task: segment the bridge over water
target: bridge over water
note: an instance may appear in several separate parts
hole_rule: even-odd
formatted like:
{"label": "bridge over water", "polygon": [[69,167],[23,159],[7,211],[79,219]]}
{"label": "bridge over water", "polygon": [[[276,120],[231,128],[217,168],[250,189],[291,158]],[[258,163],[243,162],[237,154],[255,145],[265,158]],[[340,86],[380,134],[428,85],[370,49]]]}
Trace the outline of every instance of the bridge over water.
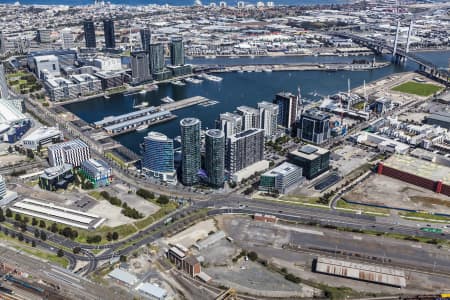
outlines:
{"label": "bridge over water", "polygon": [[346,32],[340,32],[338,31],[331,34],[344,38],[352,39],[353,42],[367,47],[373,50],[378,53],[382,53],[384,49],[393,54],[395,62],[399,63],[408,59],[418,64],[420,71],[436,80],[445,84],[448,86],[450,85],[450,75],[449,71],[441,69],[436,65],[429,61],[413,53],[404,50],[394,46],[387,44],[386,41],[379,39],[372,39]]}

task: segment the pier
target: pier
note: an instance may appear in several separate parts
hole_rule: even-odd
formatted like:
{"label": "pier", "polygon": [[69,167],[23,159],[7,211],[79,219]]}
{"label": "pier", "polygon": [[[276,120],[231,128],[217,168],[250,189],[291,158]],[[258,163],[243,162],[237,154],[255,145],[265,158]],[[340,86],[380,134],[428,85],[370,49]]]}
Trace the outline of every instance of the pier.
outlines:
{"label": "pier", "polygon": [[241,65],[219,66],[210,69],[210,72],[218,73],[227,72],[259,72],[292,71],[359,71],[375,69],[382,68],[390,65],[390,62],[377,62],[373,63],[366,64],[332,63],[321,64],[313,63],[298,63],[276,64],[265,64],[245,65]]}
{"label": "pier", "polygon": [[[107,136],[114,136],[137,130],[140,127],[149,126],[168,121],[176,118],[176,115],[172,114],[173,111],[199,104],[206,104],[213,101],[207,98],[199,96],[192,97],[170,103],[163,104],[157,107],[150,107],[117,116],[110,116],[103,119],[92,124],[96,129],[103,128]],[[97,138],[105,138],[102,134]]]}

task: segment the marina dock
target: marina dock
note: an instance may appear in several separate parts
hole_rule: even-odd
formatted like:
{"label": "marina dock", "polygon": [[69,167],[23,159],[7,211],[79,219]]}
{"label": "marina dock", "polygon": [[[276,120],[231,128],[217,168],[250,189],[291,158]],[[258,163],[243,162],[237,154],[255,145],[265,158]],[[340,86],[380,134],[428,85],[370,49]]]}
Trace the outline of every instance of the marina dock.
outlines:
{"label": "marina dock", "polygon": [[193,97],[187,98],[182,100],[174,101],[176,102],[166,103],[159,106],[159,107],[167,111],[173,111],[191,106],[198,104],[201,104],[212,100],[202,96],[195,96]]}

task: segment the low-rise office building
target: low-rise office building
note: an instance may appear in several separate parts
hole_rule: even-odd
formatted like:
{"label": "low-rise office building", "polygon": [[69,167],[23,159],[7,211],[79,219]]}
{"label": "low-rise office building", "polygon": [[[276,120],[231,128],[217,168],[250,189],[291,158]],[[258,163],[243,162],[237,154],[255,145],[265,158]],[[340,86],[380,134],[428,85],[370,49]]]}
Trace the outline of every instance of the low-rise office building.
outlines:
{"label": "low-rise office building", "polygon": [[303,175],[308,179],[312,179],[327,171],[329,168],[329,160],[330,154],[329,150],[315,146],[305,145],[298,149],[293,151],[288,154],[288,160],[292,163],[302,168]]}
{"label": "low-rise office building", "polygon": [[57,143],[62,141],[63,135],[61,131],[56,127],[41,127],[34,131],[23,139],[22,142],[24,148],[33,150],[35,151],[39,149],[43,146],[52,143]]}
{"label": "low-rise office building", "polygon": [[58,57],[55,55],[43,55],[39,56],[35,56],[34,59],[35,71],[37,76],[41,79],[43,79],[45,74],[52,76],[59,76],[60,74],[60,69]]}
{"label": "low-rise office building", "polygon": [[284,194],[288,192],[292,189],[296,187],[303,180],[302,173],[302,168],[287,162],[285,162],[271,170],[268,171],[261,175],[260,180],[259,190],[265,191],[271,193],[277,193]]}
{"label": "low-rise office building", "polygon": [[89,159],[82,162],[80,168],[80,172],[93,184],[95,188],[109,185],[112,180],[112,168],[105,162],[101,160],[95,159]]}
{"label": "low-rise office building", "polygon": [[39,175],[39,186],[43,189],[49,190],[50,191],[54,191],[58,189],[66,189],[69,183],[70,183],[74,180],[73,173],[73,168],[71,164],[63,164],[61,165],[45,169],[43,174]]}

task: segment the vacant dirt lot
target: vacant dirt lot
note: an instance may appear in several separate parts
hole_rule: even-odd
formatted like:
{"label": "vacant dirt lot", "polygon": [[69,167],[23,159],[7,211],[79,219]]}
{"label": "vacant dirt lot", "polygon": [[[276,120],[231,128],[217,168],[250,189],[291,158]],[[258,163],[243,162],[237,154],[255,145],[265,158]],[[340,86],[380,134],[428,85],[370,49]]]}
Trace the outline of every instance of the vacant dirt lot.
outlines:
{"label": "vacant dirt lot", "polygon": [[345,195],[345,199],[358,202],[382,205],[393,207],[421,210],[431,212],[450,213],[450,197],[430,191],[414,185],[412,185],[396,179],[381,175],[375,175],[356,187],[353,191]]}

